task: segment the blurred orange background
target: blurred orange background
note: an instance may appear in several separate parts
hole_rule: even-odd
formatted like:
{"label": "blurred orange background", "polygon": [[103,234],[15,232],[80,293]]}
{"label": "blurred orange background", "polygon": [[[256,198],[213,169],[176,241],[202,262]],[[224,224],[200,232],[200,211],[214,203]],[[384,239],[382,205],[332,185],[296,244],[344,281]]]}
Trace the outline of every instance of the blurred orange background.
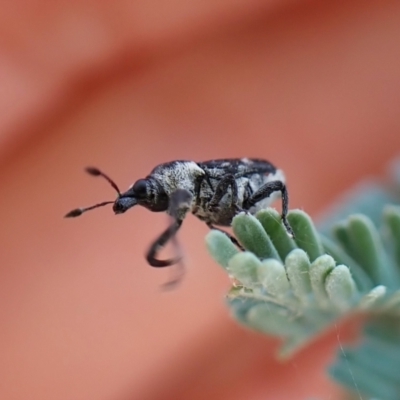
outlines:
{"label": "blurred orange background", "polygon": [[278,342],[239,327],[231,319],[222,299],[230,284],[226,275],[207,254],[203,241],[208,228],[192,216],[186,220],[180,235],[185,251],[188,271],[182,285],[174,292],[161,292],[160,285],[169,279],[169,272],[150,268],[142,257],[149,244],[166,226],[166,216],[137,208],[117,218],[107,206],[76,220],[63,220],[63,215],[72,208],[115,198],[107,183],[89,177],[81,171],[87,165],[99,166],[124,189],[161,162],[177,159],[203,160],[227,157],[259,157],[268,159],[286,171],[292,207],[303,208],[314,216],[343,191],[365,175],[381,173],[386,162],[400,150],[400,5],[399,1],[367,0],[325,2],[264,0],[174,1],[12,1],[1,7],[0,100],[0,170],[3,194],[0,198],[1,241],[0,312],[1,317],[0,398],[40,400],[177,399],[300,399],[310,395],[337,399],[338,391],[325,375],[324,368],[337,347],[337,332],[325,336],[282,365],[273,358]]}

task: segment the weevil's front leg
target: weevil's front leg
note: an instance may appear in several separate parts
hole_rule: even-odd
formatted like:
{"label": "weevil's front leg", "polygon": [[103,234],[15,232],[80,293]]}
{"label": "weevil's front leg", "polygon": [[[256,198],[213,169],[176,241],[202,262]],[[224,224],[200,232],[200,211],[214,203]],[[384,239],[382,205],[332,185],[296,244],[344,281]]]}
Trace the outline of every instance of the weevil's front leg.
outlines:
{"label": "weevil's front leg", "polygon": [[207,226],[211,229],[219,231],[226,235],[231,241],[234,245],[236,245],[239,249],[243,251],[245,250],[235,237],[230,234],[222,229],[216,227],[211,223],[207,222]]}
{"label": "weevil's front leg", "polygon": [[160,260],[157,257],[157,255],[162,248],[175,236],[181,225],[183,221],[174,221],[152,244],[146,255],[146,258],[149,264],[154,267],[165,267],[170,266],[179,262],[180,257],[172,258],[174,259]]}
{"label": "weevil's front leg", "polygon": [[229,187],[231,188],[231,207],[237,207],[238,194],[238,190],[236,181],[234,175],[228,174],[221,179],[218,183],[215,190],[214,194],[209,203],[208,207],[211,211],[215,211],[217,209],[220,202],[224,195],[226,194]]}
{"label": "weevil's front leg", "polygon": [[176,234],[182,224],[183,220],[190,209],[192,197],[191,193],[185,190],[178,189],[173,193],[171,195],[169,208],[168,212],[174,220],[170,225],[152,244],[146,255],[146,258],[149,264],[154,267],[167,267],[177,263],[181,260],[180,256],[172,259],[164,260],[157,259],[157,255],[162,248],[170,241],[175,239]]}
{"label": "weevil's front leg", "polygon": [[288,207],[288,193],[285,184],[281,181],[272,181],[267,183],[257,190],[244,204],[244,208],[248,210],[253,206],[260,201],[269,197],[273,193],[277,191],[281,192],[282,200],[282,215],[281,213],[282,222],[290,236],[294,237],[293,231],[287,219]]}

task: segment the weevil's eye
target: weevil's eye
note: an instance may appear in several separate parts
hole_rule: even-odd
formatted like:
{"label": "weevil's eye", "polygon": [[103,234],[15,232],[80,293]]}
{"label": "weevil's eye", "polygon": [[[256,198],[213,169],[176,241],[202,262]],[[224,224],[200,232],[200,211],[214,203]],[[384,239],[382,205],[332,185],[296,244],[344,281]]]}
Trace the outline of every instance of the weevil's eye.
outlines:
{"label": "weevil's eye", "polygon": [[135,194],[135,197],[140,198],[145,198],[147,195],[147,185],[145,180],[144,179],[140,179],[134,184],[132,188]]}

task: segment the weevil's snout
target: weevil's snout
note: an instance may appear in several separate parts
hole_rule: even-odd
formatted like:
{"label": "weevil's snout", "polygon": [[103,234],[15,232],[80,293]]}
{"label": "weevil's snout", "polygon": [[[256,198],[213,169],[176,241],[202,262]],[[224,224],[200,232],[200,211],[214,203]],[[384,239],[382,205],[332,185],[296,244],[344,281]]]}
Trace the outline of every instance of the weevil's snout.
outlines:
{"label": "weevil's snout", "polygon": [[116,201],[114,202],[113,206],[113,210],[115,214],[121,214],[125,212],[130,208],[137,204],[137,199],[133,197],[126,197],[122,196],[124,197],[118,197]]}

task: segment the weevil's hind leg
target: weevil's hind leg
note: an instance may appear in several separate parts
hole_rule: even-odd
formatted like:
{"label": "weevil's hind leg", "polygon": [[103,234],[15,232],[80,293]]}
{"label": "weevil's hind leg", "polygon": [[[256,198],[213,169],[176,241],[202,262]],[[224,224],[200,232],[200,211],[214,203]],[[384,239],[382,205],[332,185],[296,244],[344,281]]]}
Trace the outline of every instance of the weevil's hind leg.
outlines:
{"label": "weevil's hind leg", "polygon": [[[175,286],[181,280],[184,273],[184,265],[182,261],[182,256],[180,255],[179,246],[176,235],[182,224],[183,220],[190,209],[192,198],[192,194],[185,190],[179,189],[172,193],[170,199],[169,213],[173,220],[169,227],[155,240],[147,253],[146,258],[149,264],[154,267],[165,267],[175,265],[177,264],[178,272],[172,280],[163,285],[164,288],[169,289]],[[179,255],[173,259],[163,260],[158,259],[157,256],[158,252],[171,240],[176,250]]]}
{"label": "weevil's hind leg", "polygon": [[281,216],[282,222],[286,229],[286,230],[291,237],[294,237],[294,233],[287,219],[288,209],[288,193],[285,184],[281,181],[272,181],[267,183],[257,190],[244,204],[244,208],[248,210],[258,202],[267,198],[273,193],[277,191],[281,192],[282,200],[282,212]]}
{"label": "weevil's hind leg", "polygon": [[221,200],[226,193],[228,188],[231,187],[232,195],[231,202],[232,206],[236,206],[238,197],[238,190],[236,181],[234,175],[228,174],[219,181],[217,185],[213,196],[209,202],[208,206],[210,209],[217,208]]}
{"label": "weevil's hind leg", "polygon": [[221,229],[216,227],[211,223],[207,223],[207,226],[211,229],[219,231],[226,235],[231,241],[234,245],[236,245],[239,249],[243,251],[245,250],[244,248],[239,242],[236,238],[227,232]]}

